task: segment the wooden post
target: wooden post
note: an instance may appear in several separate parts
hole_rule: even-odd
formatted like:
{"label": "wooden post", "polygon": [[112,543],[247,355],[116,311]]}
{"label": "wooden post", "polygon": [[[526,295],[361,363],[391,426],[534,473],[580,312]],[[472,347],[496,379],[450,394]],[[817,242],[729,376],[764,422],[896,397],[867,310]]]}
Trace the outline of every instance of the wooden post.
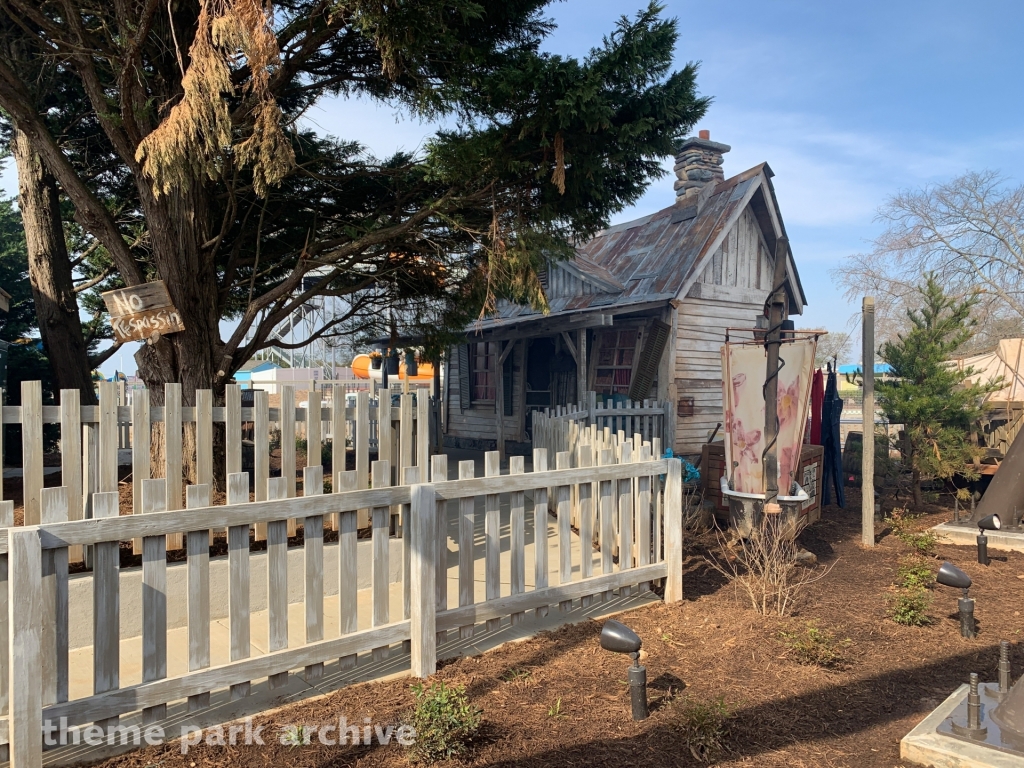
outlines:
{"label": "wooden post", "polygon": [[[786,313],[784,283],[786,275],[786,265],[788,250],[788,240],[784,235],[777,239],[772,294],[770,300],[767,341],[766,345],[767,357],[765,396],[765,443],[767,447],[764,458],[764,470],[766,485],[766,512],[771,505],[778,512],[776,501],[779,494],[778,479],[778,450],[777,441],[779,426],[777,410],[779,357],[781,342],[781,326],[785,319]],[[790,489],[785,488],[787,496]]]}
{"label": "wooden post", "polygon": [[435,673],[437,664],[436,641],[435,550],[436,524],[435,520],[436,512],[433,486],[428,484],[418,484],[411,487],[411,510],[409,530],[412,545],[410,574],[411,578],[410,630],[411,646],[411,673],[414,677],[425,678]]}
{"label": "wooden post", "polygon": [[874,298],[864,297],[862,307],[862,359],[863,379],[862,434],[862,544],[867,547],[875,546],[874,525],[875,490],[874,485],[874,415]]}
{"label": "wooden post", "polygon": [[42,644],[39,607],[42,602],[41,545],[37,531],[11,527],[9,531],[9,619],[10,635],[8,660],[10,765],[14,768],[42,768],[41,734],[42,730]]}
{"label": "wooden post", "polygon": [[40,381],[23,381],[21,387],[22,406],[21,411],[23,458],[23,473],[22,478],[24,506],[24,525],[37,525],[40,521],[40,498],[43,485],[42,393]]}
{"label": "wooden post", "polygon": [[577,331],[577,402],[581,404],[588,402],[587,397],[587,355],[586,346],[587,330],[582,328]]}
{"label": "wooden post", "polygon": [[669,462],[665,488],[665,553],[667,568],[667,575],[664,597],[666,603],[680,602],[683,598],[683,539],[682,508],[683,500],[681,474],[681,462],[673,460]]}

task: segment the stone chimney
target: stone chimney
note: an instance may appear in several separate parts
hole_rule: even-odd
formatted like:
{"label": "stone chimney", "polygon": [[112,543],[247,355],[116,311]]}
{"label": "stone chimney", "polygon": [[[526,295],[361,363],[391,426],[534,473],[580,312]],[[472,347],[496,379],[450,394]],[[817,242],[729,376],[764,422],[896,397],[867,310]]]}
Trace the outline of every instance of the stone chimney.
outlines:
{"label": "stone chimney", "polygon": [[710,140],[710,131],[701,129],[697,137],[690,137],[682,143],[677,154],[674,169],[678,178],[674,185],[677,195],[677,203],[684,205],[696,204],[701,189],[710,184],[714,185],[724,180],[723,155],[731,150],[731,146]]}

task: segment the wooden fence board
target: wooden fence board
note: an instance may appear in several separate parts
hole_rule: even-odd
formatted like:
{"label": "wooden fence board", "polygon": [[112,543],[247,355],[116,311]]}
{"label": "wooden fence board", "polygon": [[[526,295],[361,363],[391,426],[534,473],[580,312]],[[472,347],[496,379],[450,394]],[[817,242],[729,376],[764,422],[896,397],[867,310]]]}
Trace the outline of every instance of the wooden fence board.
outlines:
{"label": "wooden fence board", "polygon": [[[352,510],[340,512],[338,521],[339,541],[339,630],[341,636],[358,631],[358,603],[357,599],[358,583],[357,538],[359,512]],[[358,486],[358,471],[336,472],[336,492],[355,491]],[[353,668],[357,661],[355,654],[339,658],[339,667],[344,670]]]}
{"label": "wooden fence board", "polygon": [[[475,503],[474,497],[468,496],[459,500],[459,542],[458,546],[459,560],[459,606],[471,605],[475,600],[474,589],[475,585],[474,564],[474,545],[475,533],[474,529]],[[459,462],[459,480],[472,480],[475,475],[475,463],[471,460]],[[475,630],[472,624],[459,627],[460,639],[471,639]]]}
{"label": "wooden fence board", "polygon": [[[229,569],[228,592],[229,612],[230,658],[233,662],[250,657],[250,524],[228,526],[228,555]],[[228,505],[245,504],[248,500],[248,473],[236,473],[228,476]],[[231,686],[231,699],[235,700],[250,695],[250,682],[244,681]]]}
{"label": "wooden fence board", "polygon": [[[150,536],[143,539],[142,577],[143,581],[143,683],[165,678],[167,674],[167,565],[166,552],[167,536]],[[164,479],[153,479],[143,482],[143,513],[147,514],[165,511],[166,491]],[[143,724],[150,724],[166,717],[166,703],[143,710]]]}
{"label": "wooden fence board", "polygon": [[[288,592],[287,519],[270,521],[264,526],[267,544],[268,644],[268,649],[272,652],[287,648],[289,643],[288,618]],[[269,480],[267,493],[270,500],[279,501],[287,498],[287,487],[284,478],[277,477]],[[270,677],[269,684],[271,689],[287,685],[289,673],[284,671]]]}
{"label": "wooden fence board", "polygon": [[[316,643],[324,638],[324,572],[323,549],[324,515],[314,515],[304,518],[304,556],[306,643]],[[303,482],[304,496],[322,495],[323,490],[323,473],[322,466],[305,467]],[[323,676],[323,663],[318,663],[305,667],[305,678],[308,683],[317,680]],[[310,424],[310,435],[313,435],[313,424],[319,425],[319,421],[314,419]]]}
{"label": "wooden fence board", "polygon": [[24,521],[26,525],[39,524],[41,508],[40,493],[43,486],[43,446],[42,423],[42,390],[40,381],[23,381],[21,387],[21,415],[22,429]]}
{"label": "wooden fence board", "polygon": [[[189,654],[188,668],[190,672],[208,668],[211,662],[210,618],[210,532],[206,530],[188,531],[187,538],[187,603]],[[207,484],[187,486],[186,509],[209,507],[211,486]],[[189,695],[187,704],[189,713],[207,707],[211,703],[209,690]]]}
{"label": "wooden fence board", "polygon": [[[372,626],[377,627],[389,623],[389,528],[390,506],[374,506],[372,512]],[[371,466],[373,489],[391,486],[391,474],[389,461],[377,461]],[[372,649],[372,658],[376,663],[388,657],[388,649],[385,645]]]}

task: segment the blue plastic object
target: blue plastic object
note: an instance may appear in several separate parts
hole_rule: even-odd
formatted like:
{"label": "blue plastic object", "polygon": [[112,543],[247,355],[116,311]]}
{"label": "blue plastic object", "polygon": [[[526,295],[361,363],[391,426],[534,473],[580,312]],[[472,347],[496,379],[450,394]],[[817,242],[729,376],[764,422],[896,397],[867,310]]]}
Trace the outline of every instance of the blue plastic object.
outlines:
{"label": "blue plastic object", "polygon": [[[682,464],[682,480],[684,484],[690,484],[698,482],[701,478],[699,469],[686,459],[679,458]],[[672,449],[668,447],[665,451],[662,458],[667,459],[676,458]]]}

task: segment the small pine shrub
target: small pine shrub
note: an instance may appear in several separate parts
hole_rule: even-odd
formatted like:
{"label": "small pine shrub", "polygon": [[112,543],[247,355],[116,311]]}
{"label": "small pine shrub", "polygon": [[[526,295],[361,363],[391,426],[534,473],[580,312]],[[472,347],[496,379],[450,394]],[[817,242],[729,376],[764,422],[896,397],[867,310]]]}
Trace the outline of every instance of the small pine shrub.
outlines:
{"label": "small pine shrub", "polygon": [[918,556],[911,555],[902,560],[897,573],[898,586],[906,589],[929,588],[934,584],[935,577],[926,560]]}
{"label": "small pine shrub", "polygon": [[801,664],[829,669],[842,669],[846,664],[844,649],[853,642],[848,639],[838,640],[830,630],[818,628],[816,621],[807,621],[800,630],[780,632],[780,637],[797,661]]}
{"label": "small pine shrub", "polygon": [[911,514],[908,510],[896,508],[885,521],[890,527],[896,537],[912,548],[916,554],[923,556],[931,555],[938,540],[937,535],[928,530],[922,531],[914,531],[914,521],[920,516]]}
{"label": "small pine shrub", "polygon": [[889,598],[889,616],[894,622],[906,626],[924,626],[930,623],[928,612],[932,599],[928,589],[922,586],[903,587],[897,586]]}
{"label": "small pine shrub", "polygon": [[464,686],[447,686],[443,681],[431,684],[428,689],[422,682],[411,686],[416,698],[416,705],[410,717],[411,723],[415,730],[415,743],[409,747],[409,757],[415,762],[433,763],[442,760],[446,760],[465,753],[469,744],[476,735],[482,722],[482,710],[470,704]]}
{"label": "small pine shrub", "polygon": [[671,722],[673,728],[679,733],[680,739],[690,752],[694,759],[706,763],[711,761],[723,748],[728,735],[728,720],[731,714],[723,699],[719,698],[709,703],[695,700],[689,697],[673,699]]}

